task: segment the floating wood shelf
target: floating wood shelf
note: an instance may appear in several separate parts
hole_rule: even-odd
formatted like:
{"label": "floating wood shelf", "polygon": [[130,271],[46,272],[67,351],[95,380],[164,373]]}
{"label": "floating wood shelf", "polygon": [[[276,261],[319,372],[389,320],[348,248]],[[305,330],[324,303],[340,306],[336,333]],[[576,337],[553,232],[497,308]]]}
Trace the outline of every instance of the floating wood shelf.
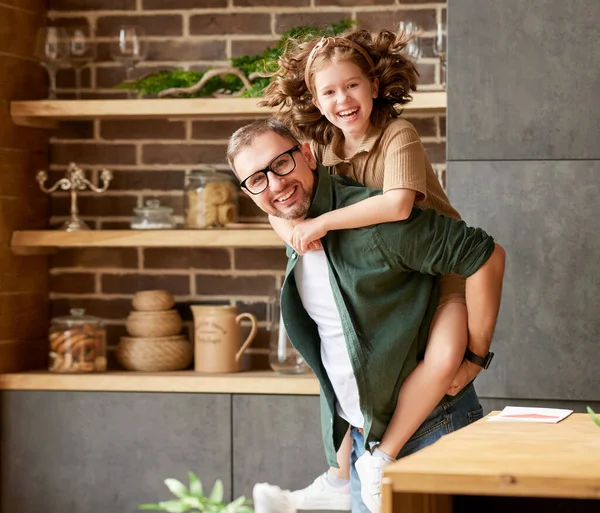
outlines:
{"label": "floating wood shelf", "polygon": [[[11,117],[17,125],[45,128],[54,128],[59,120],[107,119],[147,119],[166,118],[171,119],[194,118],[230,118],[234,117],[250,119],[266,117],[272,113],[272,109],[257,106],[259,99],[234,97],[225,99],[204,98],[194,99],[142,99],[120,100],[55,100],[19,101],[11,103]],[[414,94],[413,101],[405,106],[405,111],[412,113],[444,112],[446,108],[446,92],[421,92]]]}
{"label": "floating wood shelf", "polygon": [[44,253],[55,248],[66,247],[206,247],[245,247],[264,248],[283,247],[283,242],[272,229],[254,229],[218,229],[196,230],[91,230],[72,232],[57,230],[17,231],[13,232],[11,243],[11,247],[14,253],[21,254]]}
{"label": "floating wood shelf", "polygon": [[156,373],[122,371],[91,374],[62,374],[43,371],[31,371],[33,372],[0,374],[0,390],[39,390],[153,392],[191,393],[273,394],[282,395],[319,395],[319,384],[314,374],[292,375],[280,375],[270,371],[256,371],[227,374],[205,374],[187,371]]}

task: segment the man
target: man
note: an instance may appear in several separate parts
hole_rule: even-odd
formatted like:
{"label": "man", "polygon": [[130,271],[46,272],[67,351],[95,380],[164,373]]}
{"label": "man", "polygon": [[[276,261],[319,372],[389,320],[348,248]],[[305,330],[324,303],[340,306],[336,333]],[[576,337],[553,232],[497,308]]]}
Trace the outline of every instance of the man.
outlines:
{"label": "man", "polygon": [[[349,427],[348,418],[361,418],[362,425],[350,425],[353,442],[351,473],[352,511],[369,511],[361,500],[359,475],[353,463],[381,439],[394,410],[401,384],[423,357],[430,325],[437,306],[438,282],[436,275],[455,273],[466,277],[466,297],[493,329],[498,312],[505,256],[502,248],[482,230],[467,227],[464,222],[415,208],[408,220],[358,229],[331,232],[322,239],[323,250],[300,256],[290,247],[287,252],[289,258],[281,299],[283,321],[291,341],[320,381],[322,433],[328,463],[337,468],[336,453]],[[300,144],[284,124],[273,120],[264,120],[247,125],[234,133],[228,145],[228,160],[244,190],[264,212],[290,220],[301,220],[352,204],[382,192],[362,187],[340,176],[332,176],[316,163],[307,143]],[[471,382],[482,368],[466,360],[457,375],[466,387],[454,397],[446,396],[401,451],[400,458],[432,443],[447,432],[464,426],[481,415],[481,408]],[[469,340],[469,349],[476,363],[487,365],[492,355],[489,351],[490,339]],[[273,491],[268,491],[255,505],[256,513],[295,511],[291,504],[258,504]],[[282,495],[271,499],[282,501]]]}

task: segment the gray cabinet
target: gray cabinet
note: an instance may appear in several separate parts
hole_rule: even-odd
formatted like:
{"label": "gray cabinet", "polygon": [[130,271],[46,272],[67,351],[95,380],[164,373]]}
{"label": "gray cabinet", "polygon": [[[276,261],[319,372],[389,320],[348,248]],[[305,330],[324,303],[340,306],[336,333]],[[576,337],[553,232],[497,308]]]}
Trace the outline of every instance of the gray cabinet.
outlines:
{"label": "gray cabinet", "polygon": [[231,497],[231,395],[149,393],[6,391],[0,394],[1,458],[1,511],[25,513],[91,513],[106,512],[135,513],[139,504],[168,499],[171,495],[163,482],[167,476],[187,480],[187,470],[195,470],[207,487],[218,477],[224,481],[226,497]]}

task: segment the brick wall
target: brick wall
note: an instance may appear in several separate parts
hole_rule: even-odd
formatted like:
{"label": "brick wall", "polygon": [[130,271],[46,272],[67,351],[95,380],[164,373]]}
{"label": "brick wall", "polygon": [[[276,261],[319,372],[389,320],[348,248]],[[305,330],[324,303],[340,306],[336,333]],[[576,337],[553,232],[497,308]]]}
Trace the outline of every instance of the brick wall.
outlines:
{"label": "brick wall", "polygon": [[[283,30],[298,24],[327,24],[345,17],[356,19],[361,27],[372,29],[386,28],[396,29],[399,20],[414,21],[424,28],[424,55],[418,65],[421,76],[420,90],[439,89],[439,66],[432,53],[432,38],[436,23],[445,20],[445,2],[421,0],[50,0],[49,17],[53,23],[64,25],[88,25],[98,41],[98,57],[94,63],[83,70],[83,98],[120,98],[124,94],[112,87],[124,79],[124,69],[109,58],[108,45],[117,27],[125,22],[144,26],[151,41],[148,58],[135,72],[139,75],[153,70],[177,68],[198,69],[225,64],[230,57],[259,53],[276,42]],[[136,290],[167,288],[175,294],[178,307],[189,329],[192,323],[188,305],[202,303],[237,304],[240,311],[254,312],[261,322],[261,332],[244,366],[264,369],[267,365],[266,302],[281,283],[285,261],[283,250],[235,249],[160,249],[123,248],[119,249],[63,249],[51,261],[51,296],[54,315],[66,314],[71,307],[85,307],[90,314],[106,319],[110,347],[114,347],[124,332],[124,320],[131,308],[130,301]],[[51,180],[60,177],[70,161],[78,162],[95,180],[102,166],[111,169],[115,177],[107,193],[81,193],[80,206],[82,217],[97,229],[128,228],[133,207],[141,206],[147,198],[159,198],[162,203],[174,207],[178,220],[182,220],[182,192],[188,171],[209,166],[227,170],[224,155],[228,135],[248,121],[233,118],[225,121],[98,121],[64,123],[54,135],[51,148]],[[436,170],[443,177],[445,169],[445,116],[430,115],[409,118],[417,127]],[[60,98],[72,98],[74,94],[74,74],[70,68],[59,71],[58,84]],[[52,223],[61,222],[68,212],[70,198],[62,192],[52,198]],[[261,213],[243,195],[240,199],[241,221],[262,221]]]}

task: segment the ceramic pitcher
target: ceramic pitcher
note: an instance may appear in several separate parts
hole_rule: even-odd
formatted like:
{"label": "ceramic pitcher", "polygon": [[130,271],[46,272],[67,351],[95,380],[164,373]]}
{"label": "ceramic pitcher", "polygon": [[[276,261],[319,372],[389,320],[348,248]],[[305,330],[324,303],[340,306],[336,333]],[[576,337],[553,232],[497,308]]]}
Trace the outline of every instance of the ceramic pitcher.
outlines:
{"label": "ceramic pitcher", "polygon": [[[239,362],[243,353],[255,337],[258,330],[256,317],[249,313],[238,314],[235,306],[192,305],[191,309],[194,317],[195,372],[222,373],[236,372],[240,370]],[[243,318],[249,319],[252,324],[250,333],[242,344],[240,323]]]}

